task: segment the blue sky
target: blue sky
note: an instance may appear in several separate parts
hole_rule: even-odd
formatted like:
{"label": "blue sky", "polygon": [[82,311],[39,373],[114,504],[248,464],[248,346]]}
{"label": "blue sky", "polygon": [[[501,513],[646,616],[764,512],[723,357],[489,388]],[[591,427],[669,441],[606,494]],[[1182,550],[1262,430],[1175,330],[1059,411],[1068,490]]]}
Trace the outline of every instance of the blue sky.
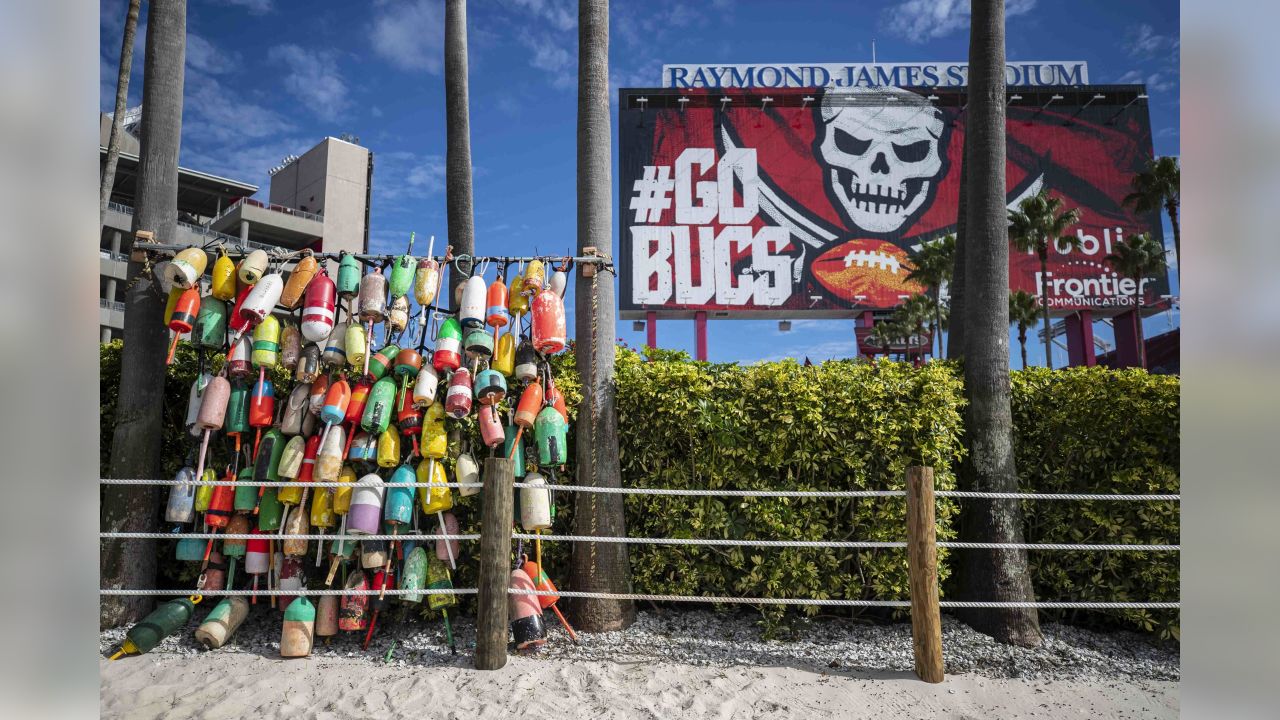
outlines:
{"label": "blue sky", "polygon": [[[443,0],[353,2],[268,0],[190,0],[182,165],[268,187],[267,170],[289,154],[302,152],[327,135],[352,133],[376,153],[370,242],[374,252],[403,251],[409,232],[446,237],[444,182]],[[576,245],[575,175],[577,12],[576,0],[473,0],[469,6],[470,88],[476,241],[480,254],[560,253]],[[611,83],[616,87],[658,86],[663,62],[861,62],[870,60],[873,39],[880,62],[967,59],[968,3],[960,0],[895,0],[872,2],[613,0],[611,12]],[[1172,0],[1131,1],[1099,0],[1008,0],[1008,59],[1086,60],[1092,83],[1147,83],[1157,155],[1179,155],[1179,8]],[[854,352],[852,321],[797,321],[789,333],[779,332],[775,321],[722,321],[708,323],[711,361],[846,357]],[[102,0],[100,109],[112,110],[125,0]],[[693,321],[662,321],[658,329],[659,346],[693,349]],[[129,104],[140,103],[144,33],[140,27]],[[1148,319],[1149,335],[1179,324],[1177,311]],[[617,335],[633,345],[643,344],[645,334],[620,321]],[[1043,362],[1043,348],[1031,347],[1032,362]],[[1066,350],[1057,351],[1054,364],[1066,364]],[[1110,330],[1099,324],[1097,336],[1110,340]]]}

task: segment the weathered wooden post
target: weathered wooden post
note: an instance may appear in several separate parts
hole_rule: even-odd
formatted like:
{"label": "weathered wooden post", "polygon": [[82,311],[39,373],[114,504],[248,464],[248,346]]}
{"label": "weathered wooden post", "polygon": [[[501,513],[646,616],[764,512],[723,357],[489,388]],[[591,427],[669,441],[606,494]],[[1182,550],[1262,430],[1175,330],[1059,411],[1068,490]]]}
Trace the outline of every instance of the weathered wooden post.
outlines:
{"label": "weathered wooden post", "polygon": [[514,512],[513,462],[503,457],[487,458],[484,467],[480,560],[478,587],[476,651],[474,661],[476,669],[495,670],[502,668],[507,660],[508,616],[508,586],[510,575],[511,538],[512,520]]}
{"label": "weathered wooden post", "polygon": [[907,494],[907,532],[909,580],[913,642],[916,674],[925,682],[938,683],[944,680],[936,549],[936,529],[933,467],[913,466],[906,470]]}

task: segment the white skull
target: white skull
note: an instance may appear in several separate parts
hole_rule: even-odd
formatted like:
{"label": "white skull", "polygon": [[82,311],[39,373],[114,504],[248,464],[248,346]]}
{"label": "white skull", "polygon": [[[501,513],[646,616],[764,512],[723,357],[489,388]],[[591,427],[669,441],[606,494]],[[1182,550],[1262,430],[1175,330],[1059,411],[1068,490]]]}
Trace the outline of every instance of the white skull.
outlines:
{"label": "white skull", "polygon": [[863,231],[875,233],[895,232],[921,208],[933,190],[942,168],[939,146],[945,127],[941,112],[918,94],[896,88],[856,90],[825,94],[820,108],[821,114],[819,153],[825,168],[831,194],[850,223]]}

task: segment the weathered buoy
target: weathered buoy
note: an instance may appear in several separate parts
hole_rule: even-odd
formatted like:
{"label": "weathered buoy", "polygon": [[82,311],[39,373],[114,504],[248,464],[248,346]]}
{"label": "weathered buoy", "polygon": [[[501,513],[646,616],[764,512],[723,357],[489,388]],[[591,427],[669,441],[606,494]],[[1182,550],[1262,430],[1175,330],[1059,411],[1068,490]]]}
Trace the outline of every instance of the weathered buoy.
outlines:
{"label": "weathered buoy", "polygon": [[524,429],[510,422],[504,429],[505,439],[502,452],[503,456],[511,459],[513,466],[513,477],[520,478],[525,477],[526,467],[526,461],[523,443],[520,442],[520,435]]}
{"label": "weathered buoy", "polygon": [[481,405],[478,414],[478,423],[482,440],[486,447],[495,448],[505,442],[505,433],[496,408],[493,404]]}
{"label": "weathered buoy", "polygon": [[207,256],[203,249],[194,247],[188,247],[178,252],[167,265],[164,273],[166,281],[172,286],[184,289],[192,288],[204,273],[207,263]]}
{"label": "weathered buoy", "polygon": [[485,325],[485,304],[487,289],[483,277],[478,273],[468,278],[463,286],[462,297],[459,312],[459,320],[461,325],[464,329],[481,328]]}
{"label": "weathered buoy", "polygon": [[316,613],[316,609],[305,596],[294,599],[285,610],[280,647],[280,653],[282,658],[296,658],[309,656],[313,647]]}
{"label": "weathered buoy", "polygon": [[525,484],[539,487],[525,487],[520,490],[520,523],[527,533],[550,529],[552,525],[550,491],[544,487],[546,483],[545,479],[538,473],[530,473],[524,480]]}
{"label": "weathered buoy", "polygon": [[194,595],[189,598],[178,598],[162,604],[129,629],[119,651],[110,658],[114,660],[124,655],[143,654],[153,649],[167,636],[182,628],[190,619],[193,613],[195,604],[201,601],[200,595]]}
{"label": "weathered buoy", "polygon": [[200,295],[198,289],[193,287],[184,290],[177,300],[167,323],[168,328],[174,333],[166,360],[166,364],[171,364],[176,351],[177,345],[182,335],[191,333],[198,318],[200,310]]}
{"label": "weathered buoy", "polygon": [[359,300],[359,311],[361,319],[367,323],[375,324],[383,321],[386,313],[386,306],[387,284],[380,268],[376,268],[374,272],[364,275],[360,281]]}
{"label": "weathered buoy", "polygon": [[352,370],[358,371],[363,368],[368,350],[368,342],[365,329],[360,323],[352,322],[347,325],[344,341],[344,347],[348,362]]}
{"label": "weathered buoy", "polygon": [[435,300],[439,287],[439,265],[434,259],[427,257],[418,261],[416,268],[414,284],[414,291],[415,299],[419,305],[426,306],[431,305]]}
{"label": "weathered buoy", "polygon": [[545,283],[545,268],[543,262],[535,259],[531,261],[524,272],[523,279],[522,293],[527,294],[535,294],[542,290]]}
{"label": "weathered buoy", "polygon": [[475,398],[483,405],[495,405],[505,398],[507,390],[507,384],[502,374],[492,369],[486,369],[477,374],[475,380]]}
{"label": "weathered buoy", "polygon": [[211,271],[211,294],[220,301],[227,302],[233,300],[237,293],[237,283],[235,263],[231,260],[224,249],[220,249],[218,257]]}
{"label": "weathered buoy", "polygon": [[553,274],[550,281],[550,289],[558,296],[563,299],[567,284],[567,275],[564,271],[556,270]]}
{"label": "weathered buoy", "polygon": [[537,294],[532,303],[532,341],[535,350],[545,355],[556,354],[565,348],[567,334],[564,304],[560,297],[548,289]]}
{"label": "weathered buoy", "polygon": [[367,432],[378,436],[387,429],[395,412],[396,385],[394,379],[385,377],[380,379],[372,386],[368,398],[361,421],[361,428]]}
{"label": "weathered buoy", "polygon": [[452,317],[448,317],[441,325],[437,333],[435,347],[432,357],[433,366],[440,372],[452,371],[458,369],[461,364],[462,332],[458,321]]}
{"label": "weathered buoy", "polygon": [[420,546],[415,546],[406,555],[400,583],[402,589],[414,591],[410,593],[399,596],[401,601],[409,603],[420,603],[424,595],[420,591],[425,587],[428,559],[426,551]]}
{"label": "weathered buoy", "polygon": [[[473,456],[468,452],[463,452],[458,457],[455,464],[455,481],[460,484],[479,484],[479,467]],[[479,487],[460,487],[459,494],[463,497],[473,496],[481,492]]]}
{"label": "weathered buoy", "polygon": [[294,373],[294,379],[300,383],[311,383],[319,376],[321,349],[313,343],[306,343],[301,352]]}
{"label": "weathered buoy", "polygon": [[371,381],[383,378],[393,366],[395,357],[399,354],[400,349],[395,343],[389,343],[376,353],[369,360],[369,366],[368,377]]}
{"label": "weathered buoy", "polygon": [[254,249],[240,263],[237,273],[239,283],[252,286],[259,281],[267,271],[268,263],[268,257],[265,251],[261,249]]}
{"label": "weathered buoy", "polygon": [[279,301],[280,295],[283,289],[283,280],[279,274],[270,274],[262,277],[253,287],[240,309],[241,316],[251,325],[258,323],[273,312]]}
{"label": "weathered buoy", "polygon": [[281,331],[279,321],[272,315],[268,315],[256,326],[252,334],[253,340],[251,348],[251,362],[254,367],[272,369],[276,367],[279,361],[280,341]]}
{"label": "weathered buoy", "polygon": [[358,295],[359,289],[361,270],[359,261],[351,254],[341,250],[339,258],[339,267],[336,286],[337,294],[345,300]]}
{"label": "weathered buoy", "polygon": [[515,343],[514,332],[509,332],[499,336],[496,343],[490,367],[508,378],[512,377],[514,373]]}
{"label": "weathered buoy", "polygon": [[[460,550],[460,541],[455,539],[446,539],[442,537],[435,540],[435,552],[437,559],[453,563],[453,559],[459,556]],[[444,512],[440,514],[441,535],[457,535],[459,531],[459,524],[454,514],[450,512]]]}
{"label": "weathered buoy", "polygon": [[336,370],[340,370],[349,362],[346,351],[347,322],[335,324],[324,344],[324,348],[321,357],[323,363]]}
{"label": "weathered buoy", "polygon": [[539,413],[535,423],[535,435],[539,456],[539,466],[551,466],[562,465],[568,461],[567,452],[567,424],[561,414],[552,407],[546,407]]}
{"label": "weathered buoy", "polygon": [[414,405],[424,409],[434,403],[438,387],[439,375],[435,368],[429,363],[424,363],[418,372],[414,381],[412,397]]}
{"label": "weathered buoy", "polygon": [[316,609],[315,636],[325,639],[337,635],[339,628],[338,620],[339,610],[339,597],[335,595],[324,595],[319,598]]}
{"label": "weathered buoy", "polygon": [[[534,652],[546,642],[546,633],[542,618],[542,610],[536,595],[510,594],[509,599],[509,613],[511,627],[517,651],[522,652]],[[536,590],[533,582],[522,569],[512,570],[509,586],[511,590]]]}
{"label": "weathered buoy", "polygon": [[378,437],[376,456],[376,461],[379,467],[388,468],[396,467],[399,463],[401,454],[400,441],[400,435],[396,428],[388,426]]}
{"label": "weathered buoy", "polygon": [[538,357],[537,352],[529,341],[525,340],[515,349],[515,361],[514,372],[517,380],[522,383],[534,382],[538,376]]}
{"label": "weathered buoy", "polygon": [[510,315],[507,306],[507,287],[504,283],[502,278],[498,277],[489,286],[486,297],[485,323],[489,326],[496,329],[504,327],[510,322]]}
{"label": "weathered buoy", "polygon": [[[343,595],[339,610],[339,628],[344,631],[358,631],[365,630],[368,626],[368,612],[369,596],[362,594]],[[368,580],[364,572],[358,571],[350,574],[344,586],[345,591],[365,591],[369,590]]]}
{"label": "weathered buoy", "polygon": [[[548,576],[538,563],[526,560],[522,567],[526,574],[533,580],[535,589],[541,592],[558,593],[557,589]],[[560,622],[575,643],[579,642],[576,633],[557,606],[558,594],[542,595],[535,596],[543,609],[551,608]]]}
{"label": "weathered buoy", "polygon": [[454,371],[447,390],[444,409],[448,416],[460,420],[469,414],[472,404],[472,379],[470,371],[463,366]]}
{"label": "weathered buoy", "polygon": [[353,492],[348,519],[347,532],[353,535],[379,534],[381,527],[381,513],[385,489],[382,479],[377,474],[369,473],[362,477],[356,484]]}
{"label": "weathered buoy", "polygon": [[192,344],[200,348],[215,350],[221,349],[226,342],[227,316],[228,311],[226,303],[211,295],[206,295],[201,299],[198,316],[190,337]]}
{"label": "weathered buoy", "polygon": [[464,342],[464,347],[468,356],[471,360],[491,358],[494,348],[494,337],[483,327],[467,329]]}
{"label": "weathered buoy", "polygon": [[304,250],[304,257],[298,261],[288,277],[281,295],[280,304],[289,309],[296,309],[304,296],[305,291],[316,275],[318,270],[318,264],[310,250]]}
{"label": "weathered buoy", "polygon": [[249,609],[249,603],[244,597],[233,596],[225,598],[215,606],[195,632],[195,638],[206,650],[218,649],[225,645],[247,616]]}
{"label": "weathered buoy", "polygon": [[408,323],[410,308],[408,298],[402,295],[394,298],[390,304],[387,313],[387,334],[395,334],[403,332],[406,328]]}
{"label": "weathered buoy", "polygon": [[304,294],[301,331],[304,338],[310,343],[323,343],[329,336],[334,327],[336,300],[335,283],[322,271],[312,279]]}
{"label": "weathered buoy", "polygon": [[[178,523],[188,523],[194,519],[195,506],[196,484],[175,484],[170,487],[165,513],[165,522]],[[174,479],[176,483],[194,482],[197,478],[194,470],[185,466],[179,470]],[[200,559],[203,555],[203,548],[204,542],[197,540],[201,553],[196,559]]]}

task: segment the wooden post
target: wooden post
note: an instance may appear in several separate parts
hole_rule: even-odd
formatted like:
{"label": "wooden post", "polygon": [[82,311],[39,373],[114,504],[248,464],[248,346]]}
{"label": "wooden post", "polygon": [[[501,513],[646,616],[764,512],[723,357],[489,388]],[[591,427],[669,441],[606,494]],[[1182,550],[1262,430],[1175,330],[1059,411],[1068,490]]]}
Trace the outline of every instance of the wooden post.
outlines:
{"label": "wooden post", "polygon": [[911,466],[906,471],[907,491],[907,524],[909,580],[913,642],[916,674],[925,682],[938,683],[944,680],[936,549],[936,535],[933,467]]}
{"label": "wooden post", "polygon": [[483,484],[482,517],[478,587],[476,646],[474,661],[477,670],[496,670],[502,668],[507,660],[508,618],[508,586],[510,578],[511,534],[514,510],[513,462],[503,457],[485,459]]}

